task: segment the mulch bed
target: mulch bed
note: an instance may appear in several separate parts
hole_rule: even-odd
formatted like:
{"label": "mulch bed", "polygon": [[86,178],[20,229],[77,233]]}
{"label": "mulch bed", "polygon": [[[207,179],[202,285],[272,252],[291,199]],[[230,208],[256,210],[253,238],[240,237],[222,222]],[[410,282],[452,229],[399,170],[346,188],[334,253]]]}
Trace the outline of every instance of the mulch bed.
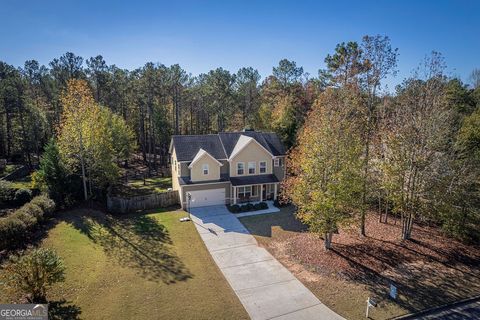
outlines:
{"label": "mulch bed", "polygon": [[[309,232],[299,233],[287,240],[286,249],[290,257],[307,268],[325,276],[334,276],[363,285],[380,297],[386,297],[390,284],[397,285],[400,294],[406,297],[403,302],[408,309],[416,309],[442,302],[448,302],[480,293],[480,246],[468,245],[447,237],[434,227],[414,225],[411,240],[401,240],[401,223],[392,219],[387,224],[379,222],[377,214],[370,214],[367,218],[366,229],[367,237],[361,237],[358,233],[358,229],[342,230],[333,237],[333,250],[326,252],[323,247],[323,240]],[[422,299],[411,299],[413,297]]]}

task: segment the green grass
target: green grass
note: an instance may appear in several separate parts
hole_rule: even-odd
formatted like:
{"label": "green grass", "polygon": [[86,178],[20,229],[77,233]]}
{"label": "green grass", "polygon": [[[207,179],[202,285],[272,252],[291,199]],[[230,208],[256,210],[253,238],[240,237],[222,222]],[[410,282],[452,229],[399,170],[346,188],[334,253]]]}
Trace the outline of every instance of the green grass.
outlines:
{"label": "green grass", "polygon": [[[212,259],[191,222],[181,223],[178,218],[185,216],[185,212],[180,211],[113,217],[97,211],[75,210],[62,215],[60,221],[48,234],[42,245],[54,249],[64,259],[66,267],[66,281],[53,287],[48,294],[49,301],[58,301],[59,313],[76,315],[83,319],[245,319],[249,318],[243,307]],[[2,303],[7,302],[2,298]]]}
{"label": "green grass", "polygon": [[125,196],[129,196],[144,195],[153,193],[158,192],[164,192],[172,187],[172,177],[154,177],[152,178],[148,178],[144,180],[142,179],[129,180],[128,183],[121,185],[116,187],[115,194]]}

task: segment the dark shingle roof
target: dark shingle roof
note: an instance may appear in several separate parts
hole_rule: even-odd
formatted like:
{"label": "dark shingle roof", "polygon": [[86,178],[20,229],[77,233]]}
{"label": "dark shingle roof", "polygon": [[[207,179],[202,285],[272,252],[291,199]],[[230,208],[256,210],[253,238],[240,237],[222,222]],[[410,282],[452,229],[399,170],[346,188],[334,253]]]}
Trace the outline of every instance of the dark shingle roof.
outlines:
{"label": "dark shingle roof", "polygon": [[286,155],[286,152],[283,144],[275,133],[269,133],[254,131],[246,131],[244,132],[223,132],[218,134],[202,135],[177,135],[172,137],[172,142],[176,152],[178,161],[192,161],[200,148],[202,148],[218,160],[229,158],[240,136],[243,135],[254,138],[258,142],[274,156]]}
{"label": "dark shingle roof", "polygon": [[223,182],[227,182],[229,181],[228,174],[221,174],[220,179],[216,180],[200,181],[196,182],[192,182],[190,178],[191,177],[178,177],[179,184],[183,186],[184,185],[188,185],[203,184],[208,183]]}
{"label": "dark shingle roof", "polygon": [[234,177],[230,177],[230,181],[233,186],[251,185],[254,184],[274,183],[279,182],[276,176],[272,174],[269,174],[265,175],[250,176]]}
{"label": "dark shingle roof", "polygon": [[172,142],[176,152],[177,160],[180,161],[191,161],[195,156],[198,152],[200,148],[204,149],[206,151],[216,159],[225,159],[227,158],[223,149],[219,136],[215,134],[216,135],[177,135],[172,137]]}

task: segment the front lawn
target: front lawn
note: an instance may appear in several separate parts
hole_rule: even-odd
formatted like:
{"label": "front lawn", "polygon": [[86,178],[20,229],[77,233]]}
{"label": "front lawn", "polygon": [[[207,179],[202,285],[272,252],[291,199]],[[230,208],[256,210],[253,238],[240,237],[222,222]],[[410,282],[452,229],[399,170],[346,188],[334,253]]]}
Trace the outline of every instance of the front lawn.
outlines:
{"label": "front lawn", "polygon": [[[333,250],[326,252],[323,248],[323,240],[307,231],[307,228],[295,219],[292,208],[282,208],[280,213],[239,218],[241,221],[256,238],[259,243],[266,248],[280,261],[324,303],[338,313],[348,319],[364,319],[367,297],[373,297],[378,303],[377,308],[371,309],[370,315],[371,319],[385,319],[474,296],[480,294],[480,247],[462,244],[442,235],[438,229],[424,226],[414,226],[411,241],[400,241],[401,222],[390,219],[388,224],[380,223],[376,214],[369,214],[367,218],[367,238],[359,237],[357,227],[350,230],[340,230],[340,234],[333,236]],[[390,283],[397,286],[399,295],[396,301],[388,299]]]}
{"label": "front lawn", "polygon": [[[186,215],[184,211],[158,212],[143,215],[111,216],[98,211],[79,209],[61,214],[58,224],[50,230],[42,245],[54,249],[64,259],[66,267],[66,281],[54,286],[47,296],[61,319],[65,317],[89,319],[247,319],[248,315],[212,259],[191,222],[181,223],[178,219]],[[5,303],[19,298],[14,296],[3,296],[0,292],[0,302]]]}

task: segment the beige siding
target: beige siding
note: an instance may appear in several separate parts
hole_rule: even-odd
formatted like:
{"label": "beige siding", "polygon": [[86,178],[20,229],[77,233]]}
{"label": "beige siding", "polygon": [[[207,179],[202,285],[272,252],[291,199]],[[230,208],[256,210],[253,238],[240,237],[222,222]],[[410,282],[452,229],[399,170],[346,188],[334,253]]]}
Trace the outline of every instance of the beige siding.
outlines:
{"label": "beige siding", "polygon": [[254,161],[256,166],[255,175],[259,175],[259,161],[267,161],[267,169],[265,174],[272,174],[272,158],[270,154],[262,147],[258,143],[254,142],[251,142],[234,157],[230,163],[230,176],[237,176],[237,162],[244,162],[244,175],[240,176],[248,176],[248,162]]}
{"label": "beige siding", "polygon": [[174,148],[171,157],[172,178],[172,189],[174,190],[178,190],[180,189],[178,179],[177,167],[176,162],[177,164],[176,157],[176,153]]}
{"label": "beige siding", "polygon": [[[220,178],[220,165],[211,157],[205,154],[196,162],[190,170],[191,182],[219,180]],[[208,163],[208,175],[203,174],[203,165]]]}

